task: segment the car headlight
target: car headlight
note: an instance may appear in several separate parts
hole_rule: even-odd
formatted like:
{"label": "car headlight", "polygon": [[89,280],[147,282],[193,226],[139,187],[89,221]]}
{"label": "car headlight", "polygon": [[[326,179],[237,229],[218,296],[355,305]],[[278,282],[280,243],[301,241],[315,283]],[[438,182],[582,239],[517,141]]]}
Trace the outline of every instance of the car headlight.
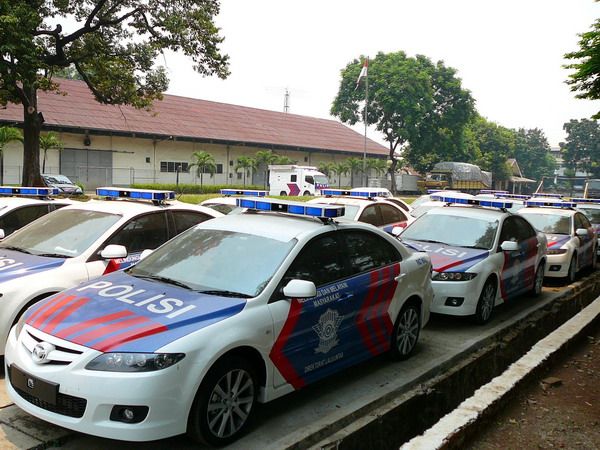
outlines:
{"label": "car headlight", "polygon": [[548,255],[554,255],[563,254],[567,253],[567,249],[560,248],[558,249],[548,249],[547,252]]}
{"label": "car headlight", "polygon": [[171,366],[182,360],[186,354],[180,353],[171,354],[163,353],[105,353],[97,357],[86,365],[85,369],[99,371],[122,372],[145,372],[161,370]]}
{"label": "car headlight", "polygon": [[433,281],[466,281],[471,280],[477,276],[477,273],[459,272],[441,272],[432,277]]}

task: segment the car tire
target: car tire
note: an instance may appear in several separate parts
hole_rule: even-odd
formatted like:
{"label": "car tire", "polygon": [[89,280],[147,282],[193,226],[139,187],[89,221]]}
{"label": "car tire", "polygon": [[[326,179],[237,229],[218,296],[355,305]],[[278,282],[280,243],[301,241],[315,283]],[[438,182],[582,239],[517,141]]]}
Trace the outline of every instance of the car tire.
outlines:
{"label": "car tire", "polygon": [[197,442],[214,446],[223,446],[236,440],[244,432],[251,420],[253,411],[257,401],[258,388],[256,371],[252,365],[244,358],[232,356],[220,360],[212,367],[205,377],[199,388],[191,408],[188,421],[188,435]]}
{"label": "car tire", "polygon": [[304,191],[303,196],[310,196],[310,192],[308,191]]}
{"label": "car tire", "polygon": [[421,319],[419,306],[411,302],[403,306],[395,322],[393,332],[391,338],[390,353],[392,357],[397,360],[405,360],[413,353],[418,341],[421,327]]}
{"label": "car tire", "polygon": [[577,275],[577,256],[578,255],[574,254],[573,255],[570,262],[566,279],[567,284],[570,284],[576,281]]}
{"label": "car tire", "polygon": [[477,324],[485,324],[491,319],[495,302],[497,286],[493,278],[488,278],[483,286],[477,305],[474,320]]}
{"label": "car tire", "polygon": [[544,261],[541,261],[535,273],[534,283],[533,287],[531,291],[531,295],[535,297],[539,296],[541,294],[543,285],[544,277],[545,266]]}
{"label": "car tire", "polygon": [[281,191],[279,195],[282,196],[287,196],[287,195],[286,191]]}

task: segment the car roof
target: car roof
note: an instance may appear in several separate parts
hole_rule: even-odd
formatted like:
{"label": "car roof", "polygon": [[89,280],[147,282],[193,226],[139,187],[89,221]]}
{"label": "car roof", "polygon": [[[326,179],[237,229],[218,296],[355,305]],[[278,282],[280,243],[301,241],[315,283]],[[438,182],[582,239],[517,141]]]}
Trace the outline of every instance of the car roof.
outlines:
{"label": "car roof", "polygon": [[566,217],[574,215],[577,211],[573,209],[567,208],[543,207],[524,207],[517,212],[520,214],[534,214],[557,215],[564,216]]}
{"label": "car roof", "polygon": [[237,205],[236,201],[238,197],[235,197],[230,196],[226,197],[217,197],[208,199],[201,202],[200,205],[210,205],[217,204],[228,205],[232,205],[236,206]]}
{"label": "car roof", "polygon": [[61,209],[68,210],[72,209],[96,211],[123,215],[123,216],[140,214],[161,209],[179,209],[193,210],[204,213],[213,217],[219,217],[223,215],[217,211],[207,207],[178,201],[170,201],[162,205],[155,205],[148,201],[138,201],[129,199],[125,200],[99,200],[93,199],[86,202],[76,202]]}
{"label": "car roof", "polygon": [[26,205],[45,204],[71,204],[75,203],[72,200],[64,198],[32,198],[28,197],[8,196],[0,196],[0,211],[9,210],[18,207]]}
{"label": "car roof", "polygon": [[351,205],[362,206],[375,203],[383,203],[391,205],[401,210],[403,209],[398,205],[388,201],[387,199],[382,197],[366,198],[360,197],[338,196],[332,196],[330,197],[321,197],[309,200],[307,203],[313,204],[315,203],[328,204]]}
{"label": "car roof", "polygon": [[481,219],[491,220],[495,220],[503,216],[510,215],[512,214],[497,208],[493,208],[474,206],[467,206],[452,205],[448,206],[435,207],[429,210],[424,214],[429,215],[451,215]]}

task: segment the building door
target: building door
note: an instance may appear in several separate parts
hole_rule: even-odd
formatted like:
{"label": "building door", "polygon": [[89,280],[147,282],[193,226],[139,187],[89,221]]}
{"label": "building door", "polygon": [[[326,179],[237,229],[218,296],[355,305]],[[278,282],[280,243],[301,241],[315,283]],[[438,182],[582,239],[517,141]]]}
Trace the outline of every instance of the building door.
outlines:
{"label": "building door", "polygon": [[84,186],[86,190],[90,190],[100,186],[108,186],[112,185],[112,171],[113,167],[112,152],[108,151],[91,150],[83,149],[65,149],[61,151],[60,166],[60,171],[74,182],[80,181]]}

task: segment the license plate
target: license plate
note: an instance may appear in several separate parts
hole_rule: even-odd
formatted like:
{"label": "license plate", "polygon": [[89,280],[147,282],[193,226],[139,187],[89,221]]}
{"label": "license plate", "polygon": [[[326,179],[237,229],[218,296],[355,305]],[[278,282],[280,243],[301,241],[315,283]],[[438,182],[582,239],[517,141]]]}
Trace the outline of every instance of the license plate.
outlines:
{"label": "license plate", "polygon": [[14,365],[9,366],[10,374],[10,378],[13,386],[45,402],[46,402],[56,406],[59,384],[46,381],[25,372]]}

